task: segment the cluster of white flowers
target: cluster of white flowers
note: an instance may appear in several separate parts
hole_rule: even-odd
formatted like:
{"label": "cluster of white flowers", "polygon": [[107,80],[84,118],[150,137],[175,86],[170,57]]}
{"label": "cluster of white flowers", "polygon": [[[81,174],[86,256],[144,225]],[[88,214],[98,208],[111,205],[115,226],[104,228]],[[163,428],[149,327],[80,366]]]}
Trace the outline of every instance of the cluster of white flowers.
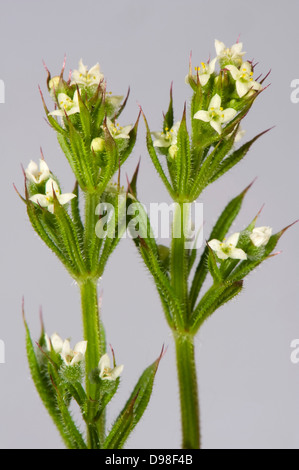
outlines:
{"label": "cluster of white flowers", "polygon": [[[77,85],[79,89],[84,88],[89,88],[96,89],[101,83],[105,89],[104,82],[104,76],[101,72],[99,63],[98,63],[90,68],[83,64],[82,59],[80,59],[78,69],[76,69],[72,72],[70,85]],[[80,112],[78,91],[76,90],[72,99],[67,94],[62,92],[57,94],[57,100],[59,108],[49,113],[49,115],[63,117],[66,115],[72,115]],[[106,96],[106,102],[115,109],[116,109],[120,106],[124,96],[113,95],[110,91]],[[58,89],[60,81],[60,77],[58,76],[52,78],[49,83],[49,88],[50,94],[53,98],[55,95],[55,89]]]}
{"label": "cluster of white flowers", "polygon": [[[210,240],[208,244],[212,250],[216,253],[217,257],[222,260],[225,260],[229,258],[233,259],[246,260],[248,255],[240,248],[236,248],[239,240],[240,234],[239,232],[233,234],[226,240],[222,241],[222,242],[216,239]],[[250,238],[254,246],[257,247],[266,246],[272,234],[272,228],[267,226],[259,227],[253,229],[250,235]]]}
{"label": "cluster of white flowers", "polygon": [[[63,361],[66,366],[73,366],[83,361],[86,353],[87,347],[87,341],[81,341],[76,344],[73,350],[71,348],[69,339],[64,340],[55,332],[50,338],[46,333],[45,336],[46,347],[49,352],[53,350],[60,355]],[[98,366],[99,372],[99,376],[102,380],[115,381],[121,374],[123,372],[124,366],[122,365],[111,368],[110,358],[106,352],[100,359]]]}
{"label": "cluster of white flowers", "polygon": [[[217,59],[225,69],[229,71],[236,84],[236,90],[239,97],[241,98],[248,94],[258,91],[262,88],[260,84],[253,80],[253,66],[248,62],[243,62],[243,56],[246,52],[242,52],[243,44],[238,42],[228,49],[223,42],[215,40],[216,57],[206,63],[202,62],[201,66],[195,67],[196,75],[187,75],[185,80],[188,84],[190,77],[195,81],[199,80],[201,86],[207,85],[211,76],[215,71]],[[208,110],[200,110],[194,114],[193,118],[209,123],[218,134],[222,134],[222,124],[230,121],[236,116],[237,111],[232,108],[223,109],[221,105],[221,97],[216,93],[211,99],[209,105]],[[154,147],[168,148],[168,153],[171,158],[174,158],[177,152],[177,134],[180,123],[179,121],[170,130],[168,129],[161,133],[157,132],[153,132],[155,139],[153,143]],[[239,130],[235,138],[235,144],[243,137],[245,131]]]}
{"label": "cluster of white flowers", "polygon": [[49,352],[53,349],[56,353],[60,355],[63,361],[66,366],[72,366],[83,361],[86,352],[87,346],[87,341],[81,341],[76,344],[73,351],[70,346],[70,342],[68,339],[64,340],[55,332],[50,339],[46,333],[45,336],[46,346]]}
{"label": "cluster of white flowers", "polygon": [[[194,78],[199,80],[203,87],[208,83],[210,76],[214,73],[216,61],[219,60],[220,64],[225,64],[224,68],[229,71],[232,77],[235,81],[237,94],[241,98],[248,94],[261,90],[261,84],[253,80],[253,67],[248,61],[244,62],[243,61],[242,43],[236,43],[230,48],[226,48],[223,42],[215,40],[215,47],[217,56],[207,64],[203,63],[201,67],[196,67],[197,74]],[[227,122],[233,119],[237,113],[233,108],[222,109],[221,104],[221,97],[216,93],[211,99],[209,106],[208,111],[200,110],[193,117],[209,123],[219,135],[222,131],[222,124]]]}
{"label": "cluster of white flowers", "polygon": [[54,197],[56,197],[61,205],[66,204],[76,197],[76,195],[72,193],[67,193],[61,194],[59,187],[57,183],[52,177],[48,166],[44,160],[40,159],[39,167],[35,162],[31,161],[25,171],[26,176],[27,180],[31,182],[36,184],[40,184],[46,181],[45,190],[45,194],[36,194],[30,197],[29,200],[38,205],[44,208],[47,208],[49,212],[54,213]]}

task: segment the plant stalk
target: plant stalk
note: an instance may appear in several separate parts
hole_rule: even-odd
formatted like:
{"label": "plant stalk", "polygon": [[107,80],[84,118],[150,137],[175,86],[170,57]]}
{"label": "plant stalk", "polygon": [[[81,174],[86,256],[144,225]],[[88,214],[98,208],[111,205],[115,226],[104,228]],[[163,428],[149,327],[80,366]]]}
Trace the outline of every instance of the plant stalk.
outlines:
{"label": "plant stalk", "polygon": [[196,369],[194,351],[194,344],[192,336],[184,336],[179,334],[175,334],[174,337],[176,349],[176,354],[181,410],[182,432],[182,449],[200,449],[200,426],[199,409],[198,390]]}

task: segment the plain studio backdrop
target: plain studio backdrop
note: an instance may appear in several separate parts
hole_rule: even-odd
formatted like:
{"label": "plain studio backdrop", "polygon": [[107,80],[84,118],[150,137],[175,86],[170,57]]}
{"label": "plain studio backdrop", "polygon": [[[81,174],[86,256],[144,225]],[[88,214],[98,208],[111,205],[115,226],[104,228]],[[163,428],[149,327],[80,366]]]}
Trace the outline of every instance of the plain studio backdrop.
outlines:
{"label": "plain studio backdrop", "polygon": [[[180,120],[184,103],[192,95],[184,81],[191,49],[194,66],[215,56],[214,40],[219,39],[229,47],[240,37],[248,58],[258,62],[257,75],[272,71],[266,82],[272,84],[257,100],[242,125],[248,139],[271,126],[276,127],[255,143],[245,160],[205,191],[200,199],[204,206],[204,238],[208,234],[224,206],[256,177],[256,181],[247,195],[242,211],[231,230],[242,230],[265,203],[258,225],[271,225],[276,232],[298,218],[299,139],[299,105],[291,102],[291,81],[299,77],[298,1],[278,2],[252,0],[248,3],[238,1],[150,0],[78,1],[0,0],[0,78],[5,84],[5,104],[0,104],[1,228],[1,278],[0,338],[5,344],[5,364],[0,364],[0,448],[62,448],[62,442],[34,388],[26,361],[21,306],[24,295],[26,315],[34,340],[39,336],[39,307],[43,307],[44,322],[49,335],[56,331],[64,338],[71,337],[73,344],[82,339],[80,308],[78,290],[61,264],[35,234],[27,218],[25,207],[14,191],[13,183],[23,192],[22,164],[26,167],[31,159],[38,161],[40,145],[51,170],[59,177],[64,193],[73,190],[74,178],[56,140],[55,132],[46,124],[38,89],[39,83],[46,96],[46,73],[42,64],[43,59],[53,75],[59,74],[65,53],[67,57],[66,70],[77,68],[79,59],[90,66],[99,61],[111,92],[122,95],[131,87],[129,102],[121,118],[121,125],[133,123],[138,115],[138,103],[142,105],[152,130],[160,130],[163,110],[167,110],[171,80],[174,85],[175,120]],[[266,262],[246,279],[244,292],[234,301],[221,308],[202,328],[196,342],[196,354],[201,410],[203,448],[299,448],[299,365],[291,364],[291,341],[299,337],[298,285],[299,227],[295,225],[281,238],[278,248],[282,253]],[[111,258],[101,284],[103,320],[107,330],[108,342],[112,344],[119,364],[125,364],[120,390],[110,405],[109,421],[116,417],[144,368],[156,359],[164,343],[169,348],[160,365],[150,405],[127,444],[127,448],[180,448],[179,405],[173,344],[152,279],[143,265],[131,239],[122,240]],[[141,121],[137,145],[121,173],[124,184],[126,173],[131,176],[141,156],[139,194],[143,203],[170,201],[146,151],[144,125]]]}

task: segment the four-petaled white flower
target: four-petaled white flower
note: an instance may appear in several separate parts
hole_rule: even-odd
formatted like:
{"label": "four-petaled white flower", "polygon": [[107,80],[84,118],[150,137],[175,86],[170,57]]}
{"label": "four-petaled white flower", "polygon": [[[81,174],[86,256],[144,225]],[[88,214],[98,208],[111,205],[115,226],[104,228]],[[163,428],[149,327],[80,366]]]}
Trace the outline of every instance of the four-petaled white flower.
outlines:
{"label": "four-petaled white flower", "polygon": [[25,169],[26,178],[30,181],[36,184],[39,184],[49,179],[50,177],[50,171],[47,164],[46,163],[43,159],[40,159],[40,163],[38,168],[38,166],[35,162],[31,160],[26,170]]}
{"label": "four-petaled white flower", "polygon": [[258,227],[253,229],[252,233],[250,234],[250,238],[253,244],[257,247],[266,246],[272,234],[272,228],[270,227],[264,226],[262,227]]}
{"label": "four-petaled white flower", "polygon": [[[211,61],[207,63],[201,62],[201,67],[195,67],[196,73],[197,71],[199,81],[202,86],[205,86],[208,82],[210,78],[210,77],[214,72],[217,59],[217,57]],[[197,80],[197,75],[192,76],[196,82]]]}
{"label": "four-petaled white flower", "polygon": [[81,341],[76,344],[73,351],[72,349],[71,349],[69,340],[65,340],[63,343],[62,349],[60,353],[60,355],[64,362],[66,366],[72,366],[82,361],[84,358],[86,352],[87,346],[87,341]]}
{"label": "four-petaled white flower", "polygon": [[221,106],[221,99],[219,95],[215,94],[211,100],[209,106],[208,111],[201,110],[197,112],[194,116],[194,118],[210,123],[210,124],[218,134],[221,134],[222,130],[221,124],[229,121],[234,118],[237,112],[234,108],[228,108],[224,110]]}
{"label": "four-petaled white flower", "polygon": [[72,78],[71,85],[75,84],[89,87],[92,86],[98,86],[100,82],[104,80],[104,75],[100,71],[100,67],[99,63],[98,63],[89,69],[83,63],[81,58],[79,64],[78,70],[74,70],[72,74]]}
{"label": "four-petaled white flower", "polygon": [[122,372],[124,367],[123,365],[117,366],[112,369],[111,368],[110,358],[109,357],[107,353],[101,357],[98,366],[100,373],[99,375],[102,380],[114,381],[115,380],[119,377]]}
{"label": "four-petaled white flower", "polygon": [[209,241],[208,244],[213,251],[215,252],[219,259],[224,260],[230,258],[235,259],[246,260],[247,256],[245,252],[241,249],[236,247],[238,243],[240,234],[238,233],[233,233],[226,241],[220,242],[219,240],[215,239]]}
{"label": "four-petaled white flower", "polygon": [[242,57],[246,53],[242,51],[243,44],[238,42],[234,44],[231,48],[226,48],[225,44],[219,40],[215,40],[215,46],[217,57],[217,58],[220,62],[221,66],[222,65],[230,63],[239,67],[242,63],[243,61]]}
{"label": "four-petaled white flower", "polygon": [[53,333],[55,334],[52,334],[50,338],[49,338],[47,334],[45,334],[45,339],[48,352],[49,350],[50,352],[53,347],[53,350],[57,353],[61,353],[64,341],[62,339],[57,333]]}
{"label": "four-petaled white flower", "polygon": [[233,78],[236,82],[236,89],[239,96],[241,99],[245,95],[251,90],[259,91],[263,86],[257,82],[253,80],[253,70],[251,64],[248,62],[244,62],[239,69],[233,65],[226,65],[226,67],[230,72]]}
{"label": "four-petaled white flower", "polygon": [[39,205],[44,208],[48,208],[49,212],[54,213],[54,191],[58,200],[61,205],[67,204],[70,200],[77,196],[72,193],[61,194],[57,182],[51,178],[47,181],[45,189],[46,194],[36,194],[30,197],[30,201]]}
{"label": "four-petaled white flower", "polygon": [[163,147],[167,148],[173,146],[177,144],[177,136],[178,132],[181,122],[179,121],[175,123],[171,129],[166,128],[164,132],[152,132],[152,133],[156,140],[154,140],[153,145],[156,147]]}
{"label": "four-petaled white flower", "polygon": [[76,344],[73,351],[70,346],[70,342],[68,339],[64,340],[55,332],[50,339],[46,333],[45,336],[45,340],[48,351],[54,350],[58,355],[59,353],[64,362],[68,366],[72,366],[82,361],[85,355],[87,346],[87,341],[81,341]]}
{"label": "four-petaled white flower", "polygon": [[60,109],[57,109],[49,113],[49,115],[58,116],[65,116],[65,114],[70,115],[80,112],[79,103],[78,91],[76,90],[73,96],[72,100],[67,94],[63,93],[59,93],[57,98],[59,106]]}
{"label": "four-petaled white flower", "polygon": [[130,139],[129,134],[133,126],[131,125],[126,126],[122,127],[118,123],[114,124],[107,116],[106,121],[107,127],[110,133],[114,139]]}

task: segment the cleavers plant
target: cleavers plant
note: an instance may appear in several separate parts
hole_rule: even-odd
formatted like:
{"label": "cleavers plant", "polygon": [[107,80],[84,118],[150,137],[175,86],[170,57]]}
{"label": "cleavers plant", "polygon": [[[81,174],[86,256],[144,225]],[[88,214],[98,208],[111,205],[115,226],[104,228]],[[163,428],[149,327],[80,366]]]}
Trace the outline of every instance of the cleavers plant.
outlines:
{"label": "cleavers plant", "polygon": [[[83,330],[84,340],[77,343],[72,351],[69,339],[63,341],[55,332],[50,338],[43,329],[38,344],[33,344],[25,317],[27,355],[32,376],[39,395],[57,427],[66,446],[72,449],[117,449],[121,448],[145,411],[151,395],[155,375],[162,355],[143,372],[126,404],[110,428],[106,424],[106,408],[118,388],[123,366],[116,366],[113,349],[113,368],[106,350],[105,330],[99,316],[98,282],[104,272],[108,259],[120,240],[126,228],[126,221],[122,211],[126,206],[126,193],[120,185],[120,168],[133,150],[136,140],[139,117],[134,125],[122,127],[115,122],[124,108],[128,97],[115,96],[106,91],[106,84],[98,63],[89,70],[80,60],[78,70],[73,71],[68,80],[64,79],[64,64],[60,75],[52,78],[48,70],[47,85],[49,93],[55,104],[55,110],[50,112],[41,93],[43,103],[49,125],[56,131],[58,142],[77,180],[73,192],[62,194],[58,178],[51,172],[42,154],[39,166],[32,160],[24,172],[25,178],[25,202],[32,227],[49,248],[57,255],[79,287],[81,294]],[[76,424],[70,409],[72,401],[76,402],[81,412],[83,422],[86,426],[86,433],[81,429],[82,423]],[[105,231],[107,215],[105,208],[108,203],[114,210],[113,226],[109,222],[109,233]],[[111,179],[118,172],[118,183],[113,183]],[[85,374],[85,386],[82,382]]]}
{"label": "cleavers plant", "polygon": [[[180,122],[174,122],[173,95],[171,86],[169,108],[163,116],[162,131],[151,132],[146,118],[143,112],[147,132],[146,137],[148,152],[157,172],[174,202],[175,209],[172,224],[172,238],[169,246],[159,245],[153,237],[150,219],[140,203],[139,210],[139,222],[148,229],[142,235],[133,239],[145,263],[152,275],[160,297],[167,322],[172,331],[175,343],[181,408],[182,434],[182,446],[186,449],[197,449],[201,447],[198,390],[194,345],[194,338],[204,321],[224,304],[235,297],[242,291],[244,278],[262,262],[270,257],[285,229],[273,235],[271,227],[256,227],[257,216],[243,230],[226,237],[241,208],[243,199],[251,184],[226,206],[215,225],[201,254],[194,239],[194,246],[189,249],[190,220],[191,204],[195,202],[205,188],[227,172],[243,159],[255,141],[267,131],[261,133],[242,145],[237,145],[245,133],[240,128],[240,124],[262,91],[265,77],[259,81],[254,79],[255,65],[251,62],[243,60],[242,43],[237,43],[227,49],[222,42],[215,40],[217,57],[207,63],[203,63],[193,71],[190,56],[189,72],[185,81],[192,89],[190,109],[190,130],[188,131],[186,104]],[[138,203],[136,187],[137,171],[130,186],[131,197]],[[210,273],[210,284],[200,298],[205,281]],[[218,62],[220,71],[215,70]]]}

